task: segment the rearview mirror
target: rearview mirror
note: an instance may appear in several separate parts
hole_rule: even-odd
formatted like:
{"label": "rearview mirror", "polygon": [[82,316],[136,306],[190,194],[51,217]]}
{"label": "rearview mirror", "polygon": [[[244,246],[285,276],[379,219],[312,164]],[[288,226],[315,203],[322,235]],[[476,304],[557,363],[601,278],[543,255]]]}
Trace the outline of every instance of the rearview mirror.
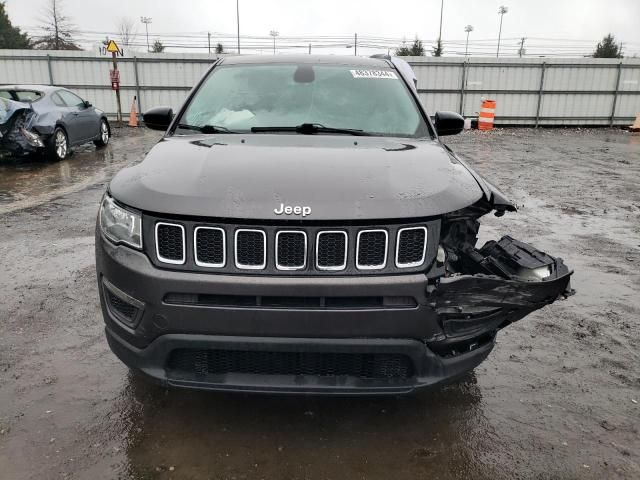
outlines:
{"label": "rearview mirror", "polygon": [[84,101],[84,108],[89,108],[93,105],[88,101]]}
{"label": "rearview mirror", "polygon": [[440,136],[452,135],[460,133],[464,128],[464,118],[460,115],[454,112],[446,111],[442,111],[440,112],[436,112],[435,117],[435,126],[437,134]]}
{"label": "rearview mirror", "polygon": [[165,131],[169,126],[174,116],[172,107],[154,107],[143,114],[143,120],[146,126],[151,129]]}

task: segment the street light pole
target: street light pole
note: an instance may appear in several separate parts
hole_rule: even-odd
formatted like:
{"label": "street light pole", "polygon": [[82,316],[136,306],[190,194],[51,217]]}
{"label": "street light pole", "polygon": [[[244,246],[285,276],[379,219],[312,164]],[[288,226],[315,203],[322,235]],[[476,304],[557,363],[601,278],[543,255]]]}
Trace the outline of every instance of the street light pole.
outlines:
{"label": "street light pole", "polygon": [[498,13],[500,14],[500,20],[499,35],[498,39],[497,54],[496,56],[498,59],[499,55],[500,45],[503,16],[508,12],[508,8],[505,6],[500,6]]}
{"label": "street light pole", "polygon": [[467,33],[465,51],[465,56],[468,56],[468,52],[469,34],[473,31],[473,27],[472,25],[469,25],[465,26],[465,32]]}
{"label": "street light pole", "polygon": [[238,54],[240,54],[240,28],[239,9],[239,0],[236,0],[237,14],[237,46]]}
{"label": "street light pole", "polygon": [[140,16],[141,23],[145,24],[146,34],[147,49],[149,53],[150,51],[149,39],[148,26],[149,24],[153,22],[151,17],[146,17],[142,16],[141,18]]}
{"label": "street light pole", "polygon": [[273,37],[273,53],[275,56],[276,52],[276,38],[279,34],[279,32],[274,30],[271,30],[269,35]]}

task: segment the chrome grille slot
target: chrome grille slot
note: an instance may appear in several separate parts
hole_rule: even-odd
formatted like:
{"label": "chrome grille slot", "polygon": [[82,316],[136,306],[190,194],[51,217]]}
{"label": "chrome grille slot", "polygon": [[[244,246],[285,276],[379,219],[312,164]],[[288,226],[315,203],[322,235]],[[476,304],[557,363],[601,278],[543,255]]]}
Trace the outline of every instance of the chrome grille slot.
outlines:
{"label": "chrome grille slot", "polygon": [[396,266],[400,268],[406,268],[418,266],[424,263],[427,243],[427,231],[426,227],[409,227],[398,230],[396,246]]}
{"label": "chrome grille slot", "polygon": [[380,229],[374,230],[362,230],[358,232],[356,254],[356,267],[361,270],[370,270],[381,269],[385,267],[387,258],[388,240],[388,235],[386,230]]}
{"label": "chrome grille slot", "polygon": [[164,263],[173,264],[184,264],[186,259],[185,230],[183,226],[179,224],[161,222],[157,222],[155,228],[155,232],[156,254],[159,261]]}
{"label": "chrome grille slot", "polygon": [[298,231],[285,230],[276,232],[276,268],[280,270],[295,270],[304,269],[306,265],[307,251],[307,234],[303,231]]}
{"label": "chrome grille slot", "polygon": [[316,265],[319,270],[330,270],[337,271],[345,269],[347,264],[347,258],[348,236],[345,231],[322,231],[317,233],[316,242]]}
{"label": "chrome grille slot", "polygon": [[194,241],[195,261],[196,265],[206,267],[219,268],[224,267],[226,260],[226,249],[225,232],[222,228],[214,227],[209,227],[197,226],[194,231]]}
{"label": "chrome grille slot", "polygon": [[255,229],[238,229],[235,233],[235,246],[234,250],[236,267],[240,269],[253,269],[257,270],[266,268],[266,235],[264,231]]}

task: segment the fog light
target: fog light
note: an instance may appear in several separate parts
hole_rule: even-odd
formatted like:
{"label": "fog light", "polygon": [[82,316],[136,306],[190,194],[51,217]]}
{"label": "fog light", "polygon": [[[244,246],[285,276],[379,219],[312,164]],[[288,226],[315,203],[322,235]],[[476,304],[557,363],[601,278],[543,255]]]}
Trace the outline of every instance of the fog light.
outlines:
{"label": "fog light", "polygon": [[437,254],[436,259],[439,264],[444,264],[446,260],[447,256],[445,249],[440,245],[439,245],[437,250]]}

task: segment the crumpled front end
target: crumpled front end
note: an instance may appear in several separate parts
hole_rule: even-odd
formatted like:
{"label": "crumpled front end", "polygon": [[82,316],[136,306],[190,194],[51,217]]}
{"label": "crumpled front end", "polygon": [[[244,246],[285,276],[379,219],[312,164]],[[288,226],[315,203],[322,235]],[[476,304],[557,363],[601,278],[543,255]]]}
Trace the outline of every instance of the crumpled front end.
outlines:
{"label": "crumpled front end", "polygon": [[490,241],[480,248],[476,247],[480,217],[494,210],[497,216],[515,209],[496,189],[491,200],[483,200],[465,209],[446,215],[443,220],[441,241],[440,270],[435,272],[438,276],[428,287],[430,306],[436,311],[442,332],[434,341],[428,343],[430,348],[444,357],[451,357],[470,351],[494,340],[497,331],[535,311],[559,299],[563,299],[575,293],[570,285],[570,278],[573,272],[564,263],[562,259],[551,256],[522,241],[506,236],[497,241]]}
{"label": "crumpled front end", "polygon": [[36,153],[42,150],[45,146],[43,139],[38,132],[33,128],[38,116],[29,104],[14,101],[0,98],[0,158],[7,156],[23,156]]}

